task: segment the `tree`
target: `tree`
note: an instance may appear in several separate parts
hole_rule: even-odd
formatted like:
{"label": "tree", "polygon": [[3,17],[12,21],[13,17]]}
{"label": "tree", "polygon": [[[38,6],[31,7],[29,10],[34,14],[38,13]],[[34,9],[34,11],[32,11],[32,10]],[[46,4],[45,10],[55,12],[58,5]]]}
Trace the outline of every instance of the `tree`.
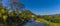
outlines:
{"label": "tree", "polygon": [[31,18],[33,13],[31,12],[32,11],[27,10],[23,11],[20,15],[20,17],[24,17],[22,19],[24,23],[27,23]]}
{"label": "tree", "polygon": [[17,1],[17,0],[16,1],[14,0],[9,1],[13,3],[10,4],[12,10],[17,12],[21,11],[24,7],[24,3],[23,5],[22,3]]}
{"label": "tree", "polygon": [[[25,10],[25,11],[22,10],[24,9],[24,4],[21,3],[21,2],[14,2],[12,1],[12,2],[9,7],[11,7],[11,8],[7,9],[7,7],[2,6],[2,3],[0,4],[0,19],[2,19],[2,24],[4,22],[4,23],[7,23],[7,26],[9,26],[9,25],[12,26],[13,24],[16,25],[17,24],[17,25],[20,25],[20,26],[23,25],[24,23],[27,23],[30,20],[31,16],[33,14],[31,11],[28,10]],[[11,9],[13,11],[9,12],[9,9]],[[19,13],[21,11],[21,13]],[[12,24],[12,23],[14,23]],[[0,21],[1,21],[1,20]],[[0,23],[1,23],[1,22]]]}
{"label": "tree", "polygon": [[2,0],[0,0],[0,11],[3,7],[2,4]]}

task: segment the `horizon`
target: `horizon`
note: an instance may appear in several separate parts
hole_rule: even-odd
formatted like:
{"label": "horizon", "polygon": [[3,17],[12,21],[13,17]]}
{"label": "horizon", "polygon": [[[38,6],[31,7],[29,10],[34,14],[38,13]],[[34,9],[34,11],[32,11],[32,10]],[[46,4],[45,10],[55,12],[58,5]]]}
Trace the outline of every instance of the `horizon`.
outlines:
{"label": "horizon", "polygon": [[[56,14],[60,14],[60,0],[19,0],[19,2],[21,2],[25,5],[25,9],[32,11],[32,13],[39,15],[49,15]],[[2,5],[6,5],[6,3],[9,4],[5,1],[7,0],[3,0],[3,1],[4,4]]]}

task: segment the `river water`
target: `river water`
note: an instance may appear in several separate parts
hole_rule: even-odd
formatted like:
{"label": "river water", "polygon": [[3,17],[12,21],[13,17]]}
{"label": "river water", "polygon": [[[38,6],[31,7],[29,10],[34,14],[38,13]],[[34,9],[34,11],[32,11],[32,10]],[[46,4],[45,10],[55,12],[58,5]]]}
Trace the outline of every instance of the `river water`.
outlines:
{"label": "river water", "polygon": [[40,22],[41,23],[38,23],[34,22],[34,19],[31,19],[30,21],[23,25],[26,26],[46,26],[46,25]]}

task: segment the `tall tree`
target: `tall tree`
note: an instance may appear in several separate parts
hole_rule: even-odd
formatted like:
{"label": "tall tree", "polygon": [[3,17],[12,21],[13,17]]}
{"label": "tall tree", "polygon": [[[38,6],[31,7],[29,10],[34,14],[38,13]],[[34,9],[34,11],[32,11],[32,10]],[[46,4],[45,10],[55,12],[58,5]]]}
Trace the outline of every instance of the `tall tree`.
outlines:
{"label": "tall tree", "polygon": [[20,2],[17,1],[19,0],[7,0],[9,1],[9,5],[8,8],[9,6],[9,11],[10,11],[14,14],[20,15],[19,14],[22,10],[23,12],[24,6],[24,4]]}
{"label": "tall tree", "polygon": [[13,3],[10,4],[12,10],[15,11],[20,12],[18,11],[22,10],[23,7],[24,9],[24,3],[23,5],[20,1],[19,3],[18,0],[11,0],[9,1]]}
{"label": "tall tree", "polygon": [[2,8],[2,0],[0,0],[0,11]]}

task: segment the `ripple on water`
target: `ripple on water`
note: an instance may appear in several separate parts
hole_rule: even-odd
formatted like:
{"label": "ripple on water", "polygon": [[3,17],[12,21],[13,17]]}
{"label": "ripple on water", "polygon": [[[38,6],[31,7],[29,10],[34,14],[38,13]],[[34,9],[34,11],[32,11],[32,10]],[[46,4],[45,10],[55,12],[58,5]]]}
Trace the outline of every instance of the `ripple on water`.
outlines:
{"label": "ripple on water", "polygon": [[45,26],[45,24],[41,23],[37,23],[33,21],[29,22],[23,26]]}

